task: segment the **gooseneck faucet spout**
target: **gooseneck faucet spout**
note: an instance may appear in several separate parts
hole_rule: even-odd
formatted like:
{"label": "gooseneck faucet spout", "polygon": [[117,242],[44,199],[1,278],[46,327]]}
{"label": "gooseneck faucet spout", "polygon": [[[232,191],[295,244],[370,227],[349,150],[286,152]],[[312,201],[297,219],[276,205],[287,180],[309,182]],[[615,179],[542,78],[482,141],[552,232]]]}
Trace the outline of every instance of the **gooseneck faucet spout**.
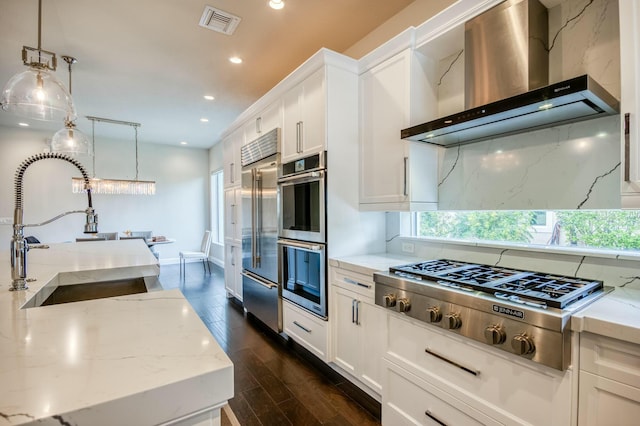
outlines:
{"label": "gooseneck faucet spout", "polygon": [[[12,286],[10,290],[22,290],[27,289],[27,254],[29,247],[24,237],[23,228],[28,227],[41,226],[52,222],[62,217],[72,213],[86,213],[86,222],[84,228],[84,233],[98,233],[98,217],[93,208],[92,203],[90,183],[88,174],[80,162],[67,155],[56,153],[41,153],[32,156],[23,161],[17,169],[14,180],[15,186],[15,207],[14,212],[13,235],[11,242],[11,256]],[[36,224],[23,224],[23,179],[25,171],[31,164],[44,159],[58,159],[66,161],[77,167],[81,173],[84,180],[88,199],[88,207],[84,210],[78,210],[66,212],[44,222]]]}

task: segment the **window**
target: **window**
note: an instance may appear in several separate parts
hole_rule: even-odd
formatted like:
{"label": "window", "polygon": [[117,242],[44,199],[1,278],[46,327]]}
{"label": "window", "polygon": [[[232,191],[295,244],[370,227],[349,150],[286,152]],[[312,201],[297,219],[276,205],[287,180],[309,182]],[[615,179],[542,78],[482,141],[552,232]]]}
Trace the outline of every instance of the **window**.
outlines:
{"label": "window", "polygon": [[224,240],[224,200],[223,177],[223,171],[222,170],[211,173],[211,213],[212,235],[212,242],[214,243],[223,244]]}
{"label": "window", "polygon": [[576,210],[574,211],[479,211],[451,212],[445,211],[421,212],[412,214],[412,235],[418,237],[430,237],[477,241],[521,243],[535,245],[566,246],[589,248],[640,251],[640,211],[626,210],[598,210],[588,211]]}

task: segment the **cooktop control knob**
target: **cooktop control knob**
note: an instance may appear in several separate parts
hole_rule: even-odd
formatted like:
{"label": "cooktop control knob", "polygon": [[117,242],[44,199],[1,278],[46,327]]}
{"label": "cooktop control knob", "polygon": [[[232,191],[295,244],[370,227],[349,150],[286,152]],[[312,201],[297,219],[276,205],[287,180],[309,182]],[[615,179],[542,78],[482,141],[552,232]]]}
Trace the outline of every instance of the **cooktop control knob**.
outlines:
{"label": "cooktop control knob", "polygon": [[444,328],[453,330],[454,329],[458,329],[461,327],[462,323],[459,314],[455,313],[450,313],[445,316],[444,327]]}
{"label": "cooktop control knob", "polygon": [[407,298],[400,298],[397,303],[398,303],[398,311],[401,312],[407,312],[409,311],[411,307],[410,300]]}
{"label": "cooktop control knob", "polygon": [[506,334],[503,329],[500,325],[495,324],[486,328],[484,332],[485,339],[488,344],[496,345],[504,343],[506,339]]}
{"label": "cooktop control knob", "polygon": [[391,293],[389,294],[387,294],[383,296],[385,307],[392,307],[396,305],[396,295]]}
{"label": "cooktop control knob", "polygon": [[429,322],[434,323],[440,322],[442,319],[442,314],[439,307],[435,306],[434,306],[427,308],[428,318]]}
{"label": "cooktop control knob", "polygon": [[521,355],[525,355],[532,354],[535,350],[535,346],[532,338],[524,333],[522,333],[513,337],[511,344],[512,348],[516,354]]}

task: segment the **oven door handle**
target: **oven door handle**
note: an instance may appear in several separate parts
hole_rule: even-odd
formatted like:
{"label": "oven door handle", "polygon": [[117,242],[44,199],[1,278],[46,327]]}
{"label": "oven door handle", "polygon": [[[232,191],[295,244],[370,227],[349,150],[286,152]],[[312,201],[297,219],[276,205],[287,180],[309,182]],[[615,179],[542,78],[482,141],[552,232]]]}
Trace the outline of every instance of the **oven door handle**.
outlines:
{"label": "oven door handle", "polygon": [[265,287],[269,289],[277,288],[278,286],[277,284],[267,281],[253,273],[246,271],[242,271],[241,275],[252,280]]}
{"label": "oven door handle", "polygon": [[292,176],[282,177],[278,179],[278,183],[287,183],[293,181],[296,183],[300,182],[301,183],[307,181],[314,180],[318,180],[324,178],[325,170],[321,169],[322,170],[314,170],[303,173],[297,174]]}
{"label": "oven door handle", "polygon": [[303,249],[310,251],[316,252],[320,252],[324,249],[324,245],[320,244],[306,243],[298,241],[282,239],[277,240],[277,245],[290,246]]}

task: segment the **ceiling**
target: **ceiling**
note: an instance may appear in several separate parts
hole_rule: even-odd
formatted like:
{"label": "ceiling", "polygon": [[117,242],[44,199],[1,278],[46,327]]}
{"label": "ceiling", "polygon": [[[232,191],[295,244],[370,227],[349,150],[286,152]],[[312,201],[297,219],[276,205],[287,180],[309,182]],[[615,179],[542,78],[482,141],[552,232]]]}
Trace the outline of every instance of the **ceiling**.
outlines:
{"label": "ceiling", "polygon": [[[90,136],[92,124],[84,116],[94,116],[140,123],[139,142],[176,145],[185,140],[189,147],[208,148],[218,141],[221,134],[238,115],[319,49],[323,46],[341,53],[414,0],[285,0],[286,6],[280,10],[270,9],[267,0],[108,0],[42,0],[42,49],[55,52],[59,59],[56,76],[67,85],[68,79],[67,65],[59,56],[67,55],[78,59],[72,70],[73,96],[78,116],[77,127]],[[26,69],[21,60],[22,45],[37,47],[38,0],[0,0],[0,88],[14,75]],[[206,4],[242,18],[233,35],[229,36],[198,26]],[[31,129],[59,130],[64,124],[21,119],[11,113],[0,111],[0,125],[16,127],[18,122],[27,122]],[[133,138],[131,127],[96,122],[95,138]],[[241,65],[231,64],[227,58],[235,55],[244,59]],[[216,100],[206,101],[203,95],[213,95]]]}

